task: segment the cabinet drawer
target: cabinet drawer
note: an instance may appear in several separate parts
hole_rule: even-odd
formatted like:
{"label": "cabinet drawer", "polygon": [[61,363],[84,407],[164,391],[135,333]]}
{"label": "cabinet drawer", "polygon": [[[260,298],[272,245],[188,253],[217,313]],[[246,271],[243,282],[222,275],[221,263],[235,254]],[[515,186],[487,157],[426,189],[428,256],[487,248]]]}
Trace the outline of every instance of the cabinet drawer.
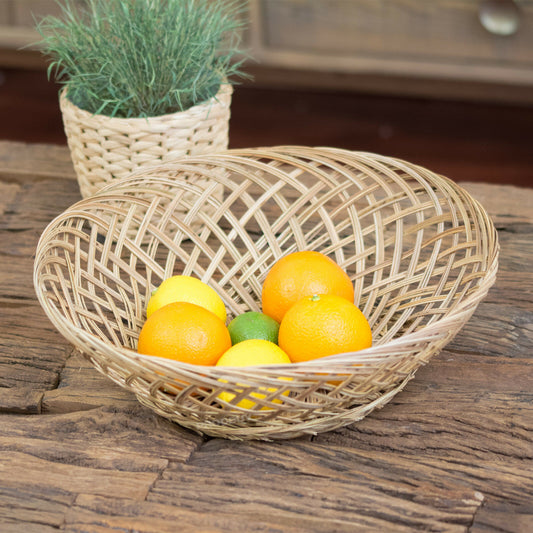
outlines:
{"label": "cabinet drawer", "polygon": [[258,0],[257,7],[259,11],[262,57],[267,62],[294,62],[323,69],[351,71],[365,70],[382,73],[396,71],[406,74],[420,72],[474,78],[483,77],[500,81],[506,70],[518,80],[533,82],[533,1],[518,2],[520,14],[518,30],[512,36],[493,35],[481,25],[479,17],[480,2],[472,0],[288,0],[281,1]]}

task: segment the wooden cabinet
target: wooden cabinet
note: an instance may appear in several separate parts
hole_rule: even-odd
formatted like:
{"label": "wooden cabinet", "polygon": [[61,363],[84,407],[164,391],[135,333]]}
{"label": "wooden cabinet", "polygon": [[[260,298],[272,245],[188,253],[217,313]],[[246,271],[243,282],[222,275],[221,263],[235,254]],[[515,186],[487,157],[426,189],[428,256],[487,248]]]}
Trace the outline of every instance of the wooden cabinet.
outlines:
{"label": "wooden cabinet", "polygon": [[500,0],[516,8],[516,31],[504,36],[493,33],[483,26],[480,15],[487,6],[486,1],[469,0],[250,0],[251,27],[249,34],[251,51],[262,67],[282,70],[277,74],[281,79],[299,81],[290,72],[297,69],[304,83],[340,85],[382,90],[439,93],[443,91],[480,97],[492,95],[504,99],[518,98],[533,101],[530,90],[533,85],[533,0],[512,1]]}
{"label": "wooden cabinet", "polygon": [[[504,100],[533,100],[533,0],[391,0],[249,0],[249,26],[245,38],[254,60],[248,64],[257,84],[272,83],[279,85],[326,86],[333,88],[358,88],[378,91],[440,95],[444,92],[478,98],[494,97]],[[55,0],[0,0],[0,50],[0,67],[6,56],[16,62],[15,50],[37,40],[33,17],[58,12]],[[489,1],[517,6],[517,28],[509,36],[496,35],[481,25],[480,12]]]}
{"label": "wooden cabinet", "polygon": [[353,72],[365,71],[498,81],[533,83],[533,1],[518,2],[518,25],[515,33],[505,36],[492,34],[480,23],[480,10],[485,2],[472,0],[303,0],[254,0],[252,10],[255,53],[261,61],[269,64]]}

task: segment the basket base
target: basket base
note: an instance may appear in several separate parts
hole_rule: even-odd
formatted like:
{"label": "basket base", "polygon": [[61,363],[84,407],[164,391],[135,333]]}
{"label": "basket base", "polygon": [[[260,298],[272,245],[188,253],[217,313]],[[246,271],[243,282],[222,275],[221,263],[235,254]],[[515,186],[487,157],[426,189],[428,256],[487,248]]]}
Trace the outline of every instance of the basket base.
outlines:
{"label": "basket base", "polygon": [[196,421],[175,412],[167,412],[153,402],[150,397],[138,394],[137,398],[140,403],[154,411],[161,416],[170,420],[181,426],[193,431],[199,435],[240,441],[251,440],[271,441],[278,440],[287,440],[305,436],[313,436],[338,429],[360,421],[375,410],[383,408],[395,395],[402,391],[405,386],[414,376],[414,374],[404,379],[400,384],[367,404],[360,405],[347,409],[339,414],[322,418],[316,417],[309,420],[293,424],[277,421],[271,424],[265,423],[254,425],[249,415],[241,415],[242,425],[232,424],[227,424],[225,420]]}

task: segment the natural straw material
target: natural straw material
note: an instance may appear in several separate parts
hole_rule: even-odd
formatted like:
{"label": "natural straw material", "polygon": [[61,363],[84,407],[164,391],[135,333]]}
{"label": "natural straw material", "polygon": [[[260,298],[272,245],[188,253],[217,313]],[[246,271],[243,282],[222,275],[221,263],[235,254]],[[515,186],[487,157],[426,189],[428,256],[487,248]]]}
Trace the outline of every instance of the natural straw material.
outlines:
{"label": "natural straw material", "polygon": [[[224,152],[224,154],[190,158],[123,180],[65,210],[43,233],[36,252],[34,282],[40,303],[56,327],[108,377],[135,393],[141,402],[163,416],[202,433],[229,438],[254,439],[285,438],[318,433],[353,423],[388,402],[413,377],[414,373],[458,333],[495,280],[498,253],[497,234],[484,209],[467,192],[449,180],[420,167],[388,157],[329,148],[277,147]],[[135,349],[150,292],[173,273],[193,274],[212,285],[224,299],[231,317],[248,310],[260,310],[261,285],[272,264],[283,255],[299,250],[322,250],[346,270],[355,284],[355,300],[370,321],[375,339],[373,348],[298,364],[244,368],[200,367],[137,354]],[[251,411],[236,406],[245,397],[257,403]],[[223,389],[237,395],[230,404],[218,398]],[[211,191],[222,185],[224,201],[213,198]],[[201,220],[201,229],[190,228],[193,218]]]}
{"label": "natural straw material", "polygon": [[169,162],[188,155],[201,155],[226,150],[228,146],[228,139],[232,86],[225,83],[214,97],[185,111],[148,118],[119,118],[93,114],[78,107],[69,100],[65,91],[61,92],[60,103],[65,131],[74,167],[78,180],[82,197],[88,197],[112,181],[129,175],[134,171],[152,166]]}

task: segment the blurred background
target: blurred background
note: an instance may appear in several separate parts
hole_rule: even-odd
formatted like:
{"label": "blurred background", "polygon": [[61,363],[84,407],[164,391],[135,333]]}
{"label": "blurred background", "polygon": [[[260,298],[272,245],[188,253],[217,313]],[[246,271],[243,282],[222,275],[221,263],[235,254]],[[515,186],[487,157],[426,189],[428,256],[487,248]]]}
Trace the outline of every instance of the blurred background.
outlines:
{"label": "blurred background", "polygon": [[[459,181],[479,181],[533,187],[533,0],[249,0],[248,27],[243,37],[252,57],[244,69],[254,77],[236,86],[231,109],[230,148],[290,144],[333,146],[379,153],[409,160]],[[59,12],[55,0],[0,0],[0,140],[66,144],[58,102],[58,85],[47,80],[45,59],[32,44],[39,39],[34,28],[34,18]]]}

